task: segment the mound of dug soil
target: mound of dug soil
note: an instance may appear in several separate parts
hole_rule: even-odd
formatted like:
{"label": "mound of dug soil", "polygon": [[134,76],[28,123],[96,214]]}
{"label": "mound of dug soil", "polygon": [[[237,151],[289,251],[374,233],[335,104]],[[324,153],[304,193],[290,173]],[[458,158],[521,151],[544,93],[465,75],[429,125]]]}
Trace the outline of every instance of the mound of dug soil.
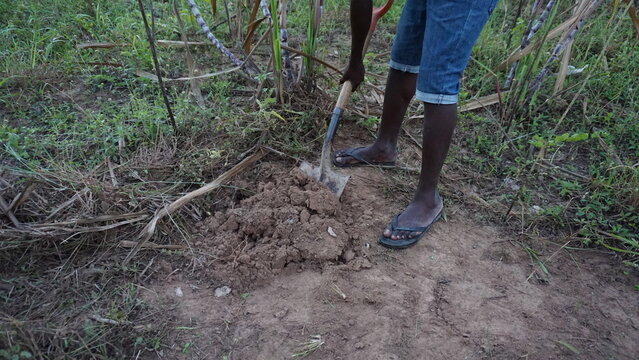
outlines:
{"label": "mound of dug soil", "polygon": [[[232,282],[239,280],[243,283],[270,278],[280,273],[287,267],[298,268],[302,263],[314,265],[325,263],[348,262],[356,256],[352,249],[352,240],[357,237],[349,234],[348,224],[354,223],[348,213],[342,210],[342,206],[337,197],[321,184],[308,177],[296,167],[288,173],[284,172],[258,184],[256,193],[240,201],[238,206],[219,212],[205,220],[202,229],[203,237],[200,241],[202,247],[210,249],[210,254],[216,257],[217,261],[233,269],[226,279]],[[356,229],[349,229],[354,234]]]}

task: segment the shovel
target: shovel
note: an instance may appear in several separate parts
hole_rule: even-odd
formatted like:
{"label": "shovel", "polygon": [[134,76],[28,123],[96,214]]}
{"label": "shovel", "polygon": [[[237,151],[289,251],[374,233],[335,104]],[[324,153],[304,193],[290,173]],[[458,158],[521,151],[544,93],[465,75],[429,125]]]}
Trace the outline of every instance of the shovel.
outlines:
{"label": "shovel", "polygon": [[[307,174],[325,185],[340,198],[343,191],[350,177],[335,171],[333,167],[331,156],[333,138],[335,134],[342,114],[352,93],[352,85],[350,81],[345,81],[341,90],[335,107],[333,111],[329,125],[323,144],[319,167],[315,167],[305,161],[300,165],[300,169]],[[393,0],[388,0],[382,7],[373,9],[371,23],[364,45],[363,52],[365,54],[378,21],[391,7]]]}

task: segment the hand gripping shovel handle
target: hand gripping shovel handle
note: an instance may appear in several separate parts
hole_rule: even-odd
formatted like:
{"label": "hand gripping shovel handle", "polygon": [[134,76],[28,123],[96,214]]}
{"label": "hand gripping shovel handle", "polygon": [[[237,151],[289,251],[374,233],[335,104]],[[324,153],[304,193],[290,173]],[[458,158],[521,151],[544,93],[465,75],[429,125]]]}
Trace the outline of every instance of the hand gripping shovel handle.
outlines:
{"label": "hand gripping shovel handle", "polygon": [[[353,90],[352,85],[350,81],[346,81],[343,85],[340,94],[333,112],[327,133],[327,136],[325,137],[324,146],[328,145],[331,143],[336,131],[339,120],[348,102]],[[394,0],[388,0],[382,7],[374,8],[372,12],[371,24],[363,48],[363,55],[366,53],[373,33],[376,27],[378,20],[389,10],[392,5]]]}

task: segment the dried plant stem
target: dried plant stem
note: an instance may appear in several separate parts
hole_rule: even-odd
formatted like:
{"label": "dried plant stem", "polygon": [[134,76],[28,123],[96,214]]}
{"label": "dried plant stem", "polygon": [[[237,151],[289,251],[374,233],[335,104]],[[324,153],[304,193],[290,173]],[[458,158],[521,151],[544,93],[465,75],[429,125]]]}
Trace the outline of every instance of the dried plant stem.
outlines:
{"label": "dried plant stem", "polygon": [[0,211],[8,217],[16,228],[20,228],[21,224],[17,219],[11,210],[9,204],[7,203],[6,202],[2,196],[0,196]]}
{"label": "dried plant stem", "polygon": [[262,20],[256,20],[257,14],[260,7],[260,0],[254,0],[252,9],[250,13],[249,20],[247,27],[247,34],[244,40],[243,45],[243,49],[245,53],[251,52],[251,43],[255,33],[255,30]]}
{"label": "dried plant stem", "polygon": [[[585,88],[588,83],[588,81],[592,75],[592,71],[589,71],[585,79],[579,89],[575,94],[571,101],[566,108],[560,119],[558,121],[553,130],[553,133],[556,133],[572,107]],[[612,39],[621,21],[617,21],[614,27],[607,38],[598,57],[595,62],[596,65],[604,58],[610,42]],[[627,11],[629,7],[626,7],[626,11]]]}
{"label": "dried plant stem", "polygon": [[[639,16],[637,11],[637,7],[633,4],[631,4],[628,11],[636,31],[637,39],[639,39]],[[625,2],[627,3],[631,0],[627,0]]]}
{"label": "dried plant stem", "polygon": [[159,87],[168,113],[169,118],[175,134],[179,133],[178,132],[178,128],[175,120],[164,84],[162,80],[161,72],[157,55],[155,45],[154,37],[149,27],[144,7],[142,0],[138,0],[139,7],[145,28],[152,55],[153,60]]}
{"label": "dried plant stem", "polygon": [[338,74],[342,74],[342,70],[341,70],[334,65],[331,64],[315,56],[306,53],[302,51],[288,46],[282,45],[281,47],[286,50],[302,56],[306,58],[310,59],[321,64],[330,69],[338,73]]}
{"label": "dried plant stem", "polygon": [[[234,67],[229,69],[223,70],[217,72],[211,73],[190,77],[184,77],[168,79],[163,79],[167,82],[172,82],[187,81],[207,79],[213,77],[221,75],[230,73],[240,69],[240,67]],[[151,73],[146,72],[142,71],[136,71],[135,74],[140,77],[146,78],[152,81],[158,81],[157,76]]]}
{"label": "dried plant stem", "polygon": [[121,264],[125,267],[137,253],[154,234],[158,223],[164,217],[173,213],[197,197],[207,194],[216,189],[257,161],[267,154],[266,150],[259,148],[256,152],[239,163],[218,177],[213,181],[196,190],[192,191],[176,200],[170,204],[159,209],[154,216],[144,228],[140,235],[140,239]]}
{"label": "dried plant stem", "polygon": [[228,0],[223,0],[224,7],[227,20],[227,22],[226,20],[229,30],[229,37],[231,38],[233,37],[233,33],[231,21],[231,18],[228,6]]}
{"label": "dried plant stem", "polygon": [[[575,39],[569,41],[567,45],[563,55],[562,60],[553,91],[552,97],[554,96],[563,89],[564,83],[566,78],[567,72],[572,50],[572,46]],[[583,10],[588,3],[589,0],[582,0],[579,4],[577,8],[574,9],[573,15],[578,14]]]}
{"label": "dried plant stem", "polygon": [[[141,247],[146,248],[156,249],[173,250],[184,250],[188,249],[188,247],[181,245],[159,244],[148,242]],[[119,244],[120,247],[127,248],[134,248],[138,243],[134,241],[121,240]]]}

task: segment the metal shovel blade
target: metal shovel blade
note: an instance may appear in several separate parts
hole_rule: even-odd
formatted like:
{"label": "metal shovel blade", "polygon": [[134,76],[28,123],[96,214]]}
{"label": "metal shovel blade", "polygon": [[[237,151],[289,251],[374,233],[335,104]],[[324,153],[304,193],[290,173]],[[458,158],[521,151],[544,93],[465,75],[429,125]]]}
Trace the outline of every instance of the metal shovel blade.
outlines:
{"label": "metal shovel blade", "polygon": [[340,198],[345,188],[350,176],[333,171],[330,165],[323,173],[321,170],[321,166],[316,167],[305,161],[301,163],[300,168],[304,172],[311,177],[327,186],[331,191],[335,193],[338,198]]}
{"label": "metal shovel blade", "polygon": [[305,161],[300,165],[300,169],[309,176],[324,184],[340,198],[343,191],[350,177],[334,171],[331,160],[332,142],[335,134],[345,106],[352,92],[352,86],[350,81],[346,81],[343,85],[335,108],[333,111],[327,132],[324,139],[319,167],[315,167]]}
{"label": "metal shovel blade", "polygon": [[319,167],[315,167],[305,161],[300,165],[300,169],[306,173],[309,176],[326,185],[330,190],[336,194],[339,200],[350,177],[351,176],[340,174],[333,169],[331,158],[332,142],[334,136],[343,111],[342,108],[336,107],[332,115],[328,130],[323,143]]}

